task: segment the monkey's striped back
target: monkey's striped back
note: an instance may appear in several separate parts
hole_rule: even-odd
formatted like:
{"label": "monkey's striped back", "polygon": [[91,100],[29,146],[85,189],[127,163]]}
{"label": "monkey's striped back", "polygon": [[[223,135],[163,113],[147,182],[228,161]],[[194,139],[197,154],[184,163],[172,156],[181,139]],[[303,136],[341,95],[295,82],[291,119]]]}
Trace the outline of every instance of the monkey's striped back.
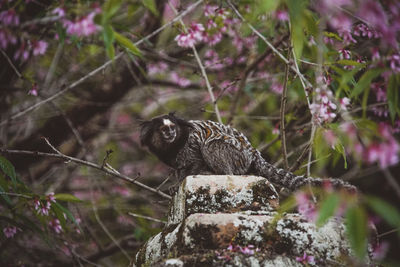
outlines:
{"label": "monkey's striped back", "polygon": [[208,121],[192,120],[188,121],[193,125],[195,130],[191,133],[197,140],[199,142],[205,145],[209,143],[217,140],[221,140],[232,145],[236,148],[241,151],[246,151],[252,153],[256,151],[252,146],[247,137],[237,130],[229,126],[224,125],[213,121]]}

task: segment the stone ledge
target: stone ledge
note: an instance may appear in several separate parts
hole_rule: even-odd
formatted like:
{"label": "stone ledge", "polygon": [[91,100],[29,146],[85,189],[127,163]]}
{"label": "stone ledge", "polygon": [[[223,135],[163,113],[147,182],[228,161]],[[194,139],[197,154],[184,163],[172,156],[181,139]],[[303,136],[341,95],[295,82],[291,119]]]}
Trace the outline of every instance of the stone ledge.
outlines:
{"label": "stone ledge", "polygon": [[[345,227],[339,220],[333,219],[319,229],[312,223],[307,222],[303,217],[297,214],[286,214],[277,221],[274,212],[267,215],[248,215],[240,213],[201,214],[192,214],[182,223],[174,227],[169,227],[149,240],[136,255],[136,261],[138,265],[145,263],[153,263],[165,258],[199,254],[218,259],[217,251],[225,251],[230,244],[245,246],[252,245],[258,250],[254,256],[262,255],[262,259],[270,264],[276,259],[277,255],[284,255],[287,262],[294,262],[295,256],[301,256],[306,253],[315,257],[316,261],[331,262],[339,261],[341,257],[350,255],[350,249],[347,241],[344,237]],[[294,264],[286,266],[297,266]]]}
{"label": "stone ledge", "polygon": [[181,185],[176,195],[174,196],[168,218],[168,225],[178,224],[191,214],[200,213],[214,213],[219,212],[230,213],[244,210],[261,211],[275,211],[279,206],[279,197],[273,185],[266,179],[262,177],[252,176],[216,175],[197,175],[195,176],[188,176]]}

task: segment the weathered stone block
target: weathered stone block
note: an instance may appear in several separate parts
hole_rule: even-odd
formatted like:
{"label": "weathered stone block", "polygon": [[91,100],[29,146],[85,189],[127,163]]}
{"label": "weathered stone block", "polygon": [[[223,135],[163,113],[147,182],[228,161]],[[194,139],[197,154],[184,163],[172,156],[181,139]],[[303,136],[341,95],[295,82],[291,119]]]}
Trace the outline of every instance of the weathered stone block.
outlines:
{"label": "weathered stone block", "polygon": [[334,262],[344,255],[350,255],[350,250],[348,242],[344,237],[345,226],[337,219],[331,219],[324,226],[317,228],[314,223],[307,222],[300,214],[286,214],[278,220],[273,213],[262,215],[249,215],[240,213],[200,214],[191,214],[185,221],[174,228],[169,228],[152,238],[137,254],[137,263],[155,262],[168,256],[176,257],[200,253],[211,255],[218,261],[218,256],[215,251],[226,249],[232,243],[243,246],[252,245],[260,251],[255,254],[262,255],[263,262],[267,264],[266,260],[273,262],[277,255],[285,254],[287,258],[294,260],[296,256],[301,256],[305,253],[314,256],[316,260],[321,259],[325,262],[329,261]]}
{"label": "weathered stone block", "polygon": [[216,175],[198,175],[187,177],[181,185],[173,200],[168,218],[168,225],[176,224],[181,222],[187,217],[192,214],[199,213],[212,213],[221,212],[228,213],[246,210],[259,211],[272,211],[277,209],[279,205],[279,197],[273,185],[266,179],[262,177],[252,176]]}

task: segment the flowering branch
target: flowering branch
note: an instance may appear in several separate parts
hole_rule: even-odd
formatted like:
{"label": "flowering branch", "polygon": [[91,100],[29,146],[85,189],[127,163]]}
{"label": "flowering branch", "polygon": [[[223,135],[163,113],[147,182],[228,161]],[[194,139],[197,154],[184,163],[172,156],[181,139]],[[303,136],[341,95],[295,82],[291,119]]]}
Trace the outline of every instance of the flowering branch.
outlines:
{"label": "flowering branch", "polygon": [[[205,81],[210,97],[212,104],[213,104],[215,113],[217,117],[218,122],[222,124],[222,121],[218,107],[218,105],[213,92],[213,89],[210,83],[204,66],[199,56],[196,48],[195,48],[194,44],[189,45],[192,49],[197,62],[201,71],[201,73]],[[175,14],[179,14],[178,13],[174,6],[168,1],[168,4],[172,11],[173,10]],[[178,19],[183,28],[185,32],[187,32],[187,28],[182,19]],[[198,1],[201,2],[203,1]]]}
{"label": "flowering branch", "polygon": [[[15,119],[20,117],[36,109],[42,105],[57,98],[75,87],[76,87],[88,79],[100,72],[119,59],[125,54],[125,52],[121,52],[115,56],[113,60],[109,60],[102,65],[88,73],[88,74],[84,76],[67,86],[63,85],[58,93],[55,94],[29,107],[19,112],[0,122],[0,126],[4,125],[8,122]],[[204,0],[200,0],[195,3],[187,8],[186,10],[179,14],[173,19],[156,30],[149,34],[145,37],[134,43],[135,47],[141,44],[156,35],[160,32],[180,19],[192,11],[196,6],[200,4]]]}

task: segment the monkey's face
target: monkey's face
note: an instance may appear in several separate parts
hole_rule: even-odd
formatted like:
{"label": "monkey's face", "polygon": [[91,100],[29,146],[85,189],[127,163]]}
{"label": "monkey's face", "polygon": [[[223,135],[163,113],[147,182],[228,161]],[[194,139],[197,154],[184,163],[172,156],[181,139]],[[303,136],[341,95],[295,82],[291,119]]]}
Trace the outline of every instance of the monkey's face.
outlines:
{"label": "monkey's face", "polygon": [[178,133],[177,132],[177,125],[167,118],[164,118],[159,128],[161,134],[163,139],[166,143],[173,143],[177,137]]}

